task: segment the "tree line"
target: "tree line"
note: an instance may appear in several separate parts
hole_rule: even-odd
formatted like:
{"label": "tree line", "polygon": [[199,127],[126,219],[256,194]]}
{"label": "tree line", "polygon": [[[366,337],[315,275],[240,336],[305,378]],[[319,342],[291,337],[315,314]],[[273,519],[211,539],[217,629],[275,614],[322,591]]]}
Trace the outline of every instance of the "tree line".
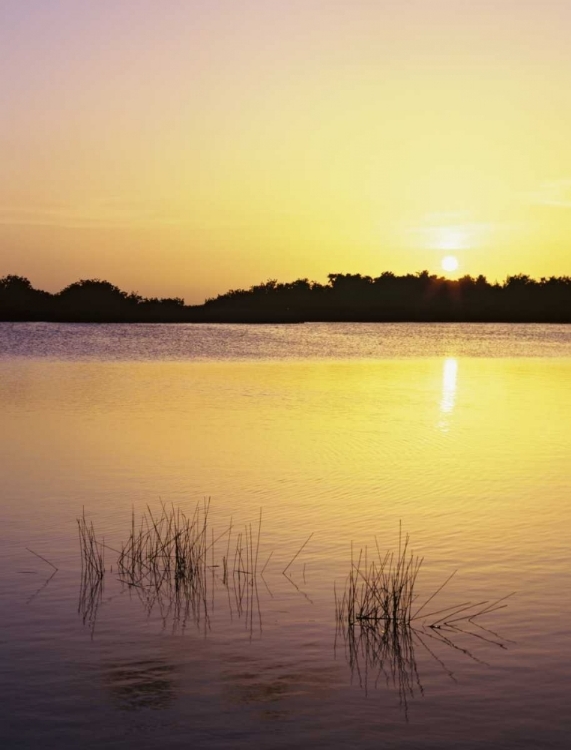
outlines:
{"label": "tree line", "polygon": [[491,283],[483,276],[467,276],[452,280],[423,271],[418,273],[401,275],[385,272],[376,277],[357,274],[331,273],[324,284],[305,278],[283,283],[273,279],[246,289],[234,289],[205,301],[203,305],[186,305],[182,298],[146,298],[134,292],[128,293],[108,282],[98,279],[77,281],[54,294],[34,288],[27,278],[11,275],[0,278],[0,321],[125,322],[291,322],[314,321],[384,321],[571,322],[571,276],[534,279],[524,274],[510,275],[501,283]]}
{"label": "tree line", "polygon": [[15,275],[7,275],[0,279],[0,319],[16,321],[61,321],[84,322],[128,322],[176,319],[176,315],[185,309],[184,299],[178,298],[146,298],[134,292],[128,293],[109,282],[97,279],[89,280],[81,280],[71,284],[55,294],[34,288],[27,278]]}
{"label": "tree line", "polygon": [[304,320],[325,321],[476,321],[571,322],[571,276],[534,279],[525,274],[509,275],[503,283],[491,283],[482,275],[475,278],[469,275],[452,280],[423,271],[415,274],[398,275],[387,271],[376,277],[344,273],[330,273],[326,284],[300,279],[286,284],[273,280],[245,289],[233,290],[206,301],[204,307],[229,312],[250,309],[272,311],[289,310],[299,314]]}

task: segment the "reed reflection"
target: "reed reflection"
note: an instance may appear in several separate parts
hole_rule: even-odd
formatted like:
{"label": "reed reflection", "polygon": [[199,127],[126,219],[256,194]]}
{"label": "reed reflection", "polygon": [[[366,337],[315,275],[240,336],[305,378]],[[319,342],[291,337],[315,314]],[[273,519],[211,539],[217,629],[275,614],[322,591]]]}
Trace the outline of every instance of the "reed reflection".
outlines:
{"label": "reed reflection", "polygon": [[[181,509],[161,504],[160,514],[154,514],[149,506],[138,520],[133,510],[130,537],[120,550],[109,547],[97,538],[92,521],[88,523],[84,514],[78,521],[82,570],[78,610],[85,624],[89,626],[93,638],[97,616],[102,600],[105,575],[104,550],[108,549],[118,555],[116,565],[117,581],[138,596],[148,616],[157,610],[165,628],[169,623],[173,631],[184,630],[189,622],[207,632],[210,628],[216,590],[222,587],[226,592],[230,617],[244,618],[251,637],[257,628],[262,634],[262,618],[258,586],[258,578],[267,586],[263,574],[267,564],[258,572],[258,558],[263,514],[260,510],[256,536],[251,524],[245,524],[243,532],[237,532],[231,521],[228,527],[217,535],[209,522],[210,500],[201,504],[197,503],[193,515],[187,517]],[[218,563],[215,558],[215,543],[219,541],[225,542],[226,553]],[[284,571],[284,576],[297,588],[296,584],[285,574],[307,543],[309,538]]]}
{"label": "reed reflection", "polygon": [[[351,546],[351,564],[344,589],[338,597],[335,586],[336,638],[344,643],[346,658],[352,674],[367,694],[371,682],[376,688],[381,679],[398,694],[399,703],[407,719],[409,700],[424,693],[414,649],[419,645],[452,681],[457,682],[453,672],[446,664],[438,650],[454,651],[478,663],[485,663],[466,646],[466,641],[507,649],[506,640],[483,624],[488,616],[505,608],[513,592],[497,599],[463,602],[441,606],[435,600],[454,576],[455,570],[433,592],[422,597],[416,592],[416,585],[424,559],[412,552],[409,535],[404,536],[399,528],[398,549],[382,553],[375,536],[376,555],[370,556],[366,547],[355,557]],[[455,642],[458,637],[464,637],[464,645]]]}

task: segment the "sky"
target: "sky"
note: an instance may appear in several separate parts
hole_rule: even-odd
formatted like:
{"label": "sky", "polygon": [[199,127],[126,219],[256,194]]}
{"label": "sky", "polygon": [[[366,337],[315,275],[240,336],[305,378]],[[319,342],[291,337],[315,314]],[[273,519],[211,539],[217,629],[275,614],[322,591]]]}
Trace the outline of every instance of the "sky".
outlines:
{"label": "sky", "polygon": [[571,274],[571,1],[563,0],[291,0],[0,0],[0,274],[26,275],[36,287],[55,291],[80,278],[102,278],[145,295],[180,296],[191,302],[271,278],[288,281],[302,276],[324,282],[328,273],[442,272],[442,258],[452,254],[459,263],[452,275],[483,274],[493,281],[521,271],[536,277]]}

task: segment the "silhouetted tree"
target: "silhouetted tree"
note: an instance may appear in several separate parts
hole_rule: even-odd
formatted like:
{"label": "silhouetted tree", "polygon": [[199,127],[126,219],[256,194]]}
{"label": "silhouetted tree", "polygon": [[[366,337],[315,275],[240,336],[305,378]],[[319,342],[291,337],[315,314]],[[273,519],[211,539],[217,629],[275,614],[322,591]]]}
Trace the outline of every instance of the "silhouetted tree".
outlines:
{"label": "silhouetted tree", "polygon": [[30,281],[25,277],[14,275],[8,275],[0,279],[0,319],[11,320],[30,319],[34,320],[49,314],[51,297],[49,293],[34,289]]}

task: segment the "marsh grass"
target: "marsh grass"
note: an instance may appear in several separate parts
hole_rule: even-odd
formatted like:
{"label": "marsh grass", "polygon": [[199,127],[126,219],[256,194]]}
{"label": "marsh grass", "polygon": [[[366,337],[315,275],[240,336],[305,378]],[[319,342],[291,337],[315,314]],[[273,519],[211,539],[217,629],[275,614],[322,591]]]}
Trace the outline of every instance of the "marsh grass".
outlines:
{"label": "marsh grass", "polygon": [[[101,598],[102,583],[105,573],[103,549],[111,550],[117,555],[116,564],[117,580],[129,590],[136,593],[148,615],[157,609],[165,625],[170,622],[174,628],[185,627],[188,621],[208,629],[214,602],[214,589],[218,583],[226,589],[230,614],[244,619],[251,633],[254,629],[255,612],[261,630],[261,617],[257,584],[259,575],[258,567],[262,522],[262,511],[256,528],[250,523],[237,532],[232,522],[217,535],[210,521],[210,500],[195,505],[193,513],[187,516],[182,509],[162,503],[158,512],[148,507],[138,518],[133,510],[127,540],[116,550],[97,540],[93,526],[83,517],[78,519],[82,565],[82,581],[80,597],[80,611],[89,613],[84,619],[94,620]],[[216,544],[221,541],[225,553],[219,563],[216,556]]]}
{"label": "marsh grass", "polygon": [[375,538],[377,557],[369,561],[367,548],[361,550],[357,559],[351,559],[351,565],[344,593],[336,608],[338,618],[344,620],[350,625],[360,624],[373,627],[382,623],[384,627],[399,628],[413,620],[412,608],[416,598],[414,591],[416,582],[423,560],[409,550],[409,535],[403,540],[400,532],[398,552],[388,552],[382,556]]}
{"label": "marsh grass", "polygon": [[436,644],[457,651],[476,662],[483,662],[471,651],[453,640],[461,634],[505,650],[507,640],[483,625],[478,620],[508,606],[505,602],[513,593],[496,600],[487,600],[473,603],[469,601],[438,609],[430,605],[454,577],[456,570],[431,594],[421,602],[416,587],[423,560],[411,550],[409,535],[404,536],[399,525],[398,549],[382,554],[375,538],[375,554],[371,560],[367,548],[361,549],[356,558],[351,549],[351,561],[343,592],[339,595],[334,586],[337,638],[341,637],[345,645],[347,659],[352,672],[366,691],[372,679],[376,687],[381,679],[397,691],[401,705],[408,714],[408,700],[418,693],[424,693],[416,663],[415,646],[419,646],[435,660],[451,679],[455,680],[453,673],[436,652]]}
{"label": "marsh grass", "polygon": [[84,511],[82,516],[77,519],[81,556],[81,580],[78,610],[85,624],[89,625],[93,636],[98,609],[102,599],[105,570],[105,543],[97,539],[94,527],[92,522],[87,522]]}
{"label": "marsh grass", "polygon": [[[230,618],[241,620],[252,638],[256,625],[262,633],[262,619],[258,586],[273,555],[272,550],[263,566],[259,565],[262,525],[262,511],[256,525],[235,526],[233,520],[217,535],[211,522],[210,501],[204,500],[188,516],[179,508],[162,504],[157,512],[149,507],[138,517],[133,510],[125,543],[115,550],[97,538],[94,527],[83,515],[78,521],[82,565],[79,611],[93,634],[98,610],[102,602],[103,584],[106,573],[114,570],[123,590],[137,596],[149,617],[156,611],[165,626],[183,630],[190,622],[205,632],[210,629],[217,587],[224,589]],[[457,652],[480,663],[483,659],[454,639],[462,635],[482,643],[506,649],[506,640],[482,623],[481,619],[505,607],[507,598],[474,602],[466,601],[447,607],[438,607],[435,600],[454,576],[454,572],[428,596],[421,598],[418,592],[418,581],[424,560],[412,551],[409,535],[404,535],[399,527],[398,544],[395,551],[382,552],[376,539],[373,555],[365,547],[355,556],[352,547],[350,566],[343,590],[339,595],[335,586],[336,643],[342,638],[351,672],[365,689],[383,680],[398,693],[400,703],[407,715],[409,699],[424,692],[417,666],[415,651],[421,647],[453,681],[454,676],[439,652],[439,647]],[[311,534],[292,556],[282,573],[299,590],[287,573],[311,540]],[[107,572],[105,565],[105,550],[113,551],[117,559]]]}

